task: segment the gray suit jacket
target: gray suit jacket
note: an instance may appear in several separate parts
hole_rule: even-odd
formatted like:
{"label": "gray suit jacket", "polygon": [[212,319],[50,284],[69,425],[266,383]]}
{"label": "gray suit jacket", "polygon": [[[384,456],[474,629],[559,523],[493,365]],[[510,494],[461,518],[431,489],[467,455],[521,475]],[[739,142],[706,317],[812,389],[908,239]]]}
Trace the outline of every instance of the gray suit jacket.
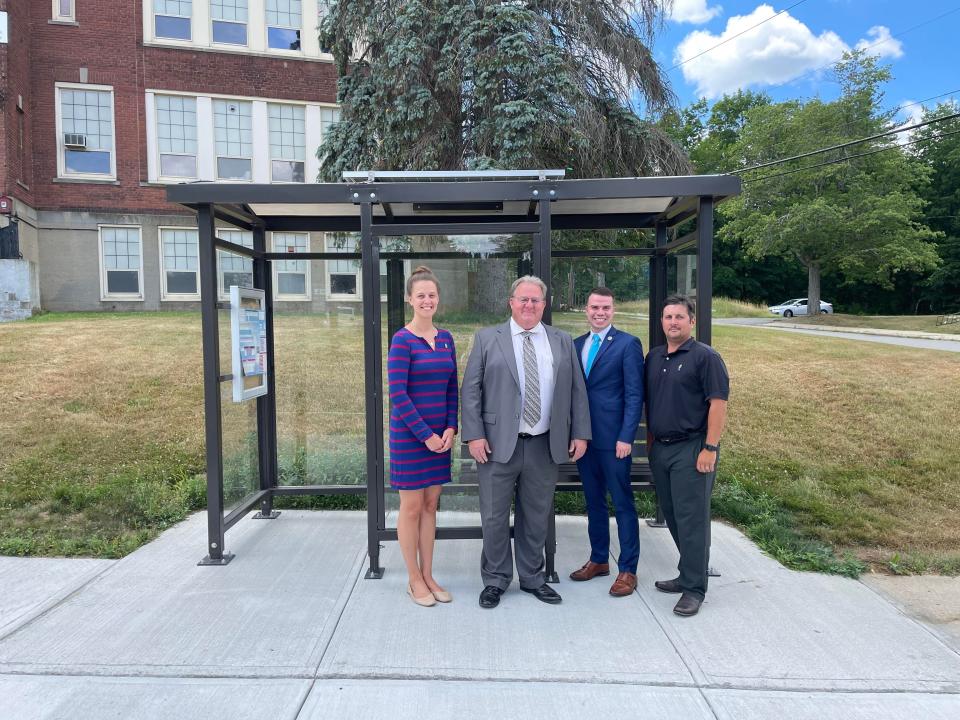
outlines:
{"label": "gray suit jacket", "polygon": [[[509,322],[477,331],[466,367],[461,388],[461,437],[465,441],[485,438],[491,446],[493,461],[503,463],[509,462],[515,449],[519,432],[521,411],[521,390]],[[570,334],[544,324],[552,353],[555,385],[550,422],[550,452],[555,464],[568,461],[568,447],[571,439],[589,440],[592,436],[589,408],[584,380]]]}

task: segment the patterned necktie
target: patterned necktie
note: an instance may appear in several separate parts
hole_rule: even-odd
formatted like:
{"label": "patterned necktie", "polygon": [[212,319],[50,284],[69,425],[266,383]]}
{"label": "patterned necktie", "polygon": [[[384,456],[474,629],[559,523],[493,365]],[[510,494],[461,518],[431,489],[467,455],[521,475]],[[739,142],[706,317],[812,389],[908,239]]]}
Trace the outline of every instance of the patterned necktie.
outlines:
{"label": "patterned necktie", "polygon": [[585,375],[588,377],[592,368],[592,366],[597,356],[600,345],[600,336],[596,334],[592,334],[592,343],[588,353],[585,371]]}
{"label": "patterned necktie", "polygon": [[537,424],[541,417],[541,405],[539,381],[539,375],[536,352],[531,339],[532,332],[527,331],[522,332],[523,339],[522,348],[524,376],[524,400],[522,413],[525,423],[531,428]]}

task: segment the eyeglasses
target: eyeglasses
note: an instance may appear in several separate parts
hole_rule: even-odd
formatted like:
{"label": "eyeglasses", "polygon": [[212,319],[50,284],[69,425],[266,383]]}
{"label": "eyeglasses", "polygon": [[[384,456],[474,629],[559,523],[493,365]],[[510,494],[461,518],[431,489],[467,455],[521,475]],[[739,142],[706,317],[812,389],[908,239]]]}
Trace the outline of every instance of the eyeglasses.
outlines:
{"label": "eyeglasses", "polygon": [[522,297],[513,297],[512,299],[522,305],[530,304],[535,306],[541,304],[545,302],[545,300],[540,298]]}

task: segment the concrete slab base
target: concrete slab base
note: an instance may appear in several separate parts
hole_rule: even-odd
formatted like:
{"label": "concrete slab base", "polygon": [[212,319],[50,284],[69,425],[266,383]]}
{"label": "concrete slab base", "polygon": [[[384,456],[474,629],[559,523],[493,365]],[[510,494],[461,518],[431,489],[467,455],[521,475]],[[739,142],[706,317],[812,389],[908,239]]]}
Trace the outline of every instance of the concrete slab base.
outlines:
{"label": "concrete slab base", "polygon": [[632,720],[661,720],[665,718],[683,718],[687,720],[712,720],[715,716],[697,689],[622,685],[596,685],[584,683],[544,682],[445,682],[347,679],[343,680],[321,680],[316,683],[298,720],[351,720],[362,717],[402,720],[422,720],[426,718],[455,718],[459,720],[487,720],[491,718],[522,718],[526,720],[555,720],[559,718],[605,718],[626,717]]}
{"label": "concrete slab base", "polygon": [[0,557],[0,639],[56,605],[116,562],[111,560],[41,558]]}
{"label": "concrete slab base", "polygon": [[[24,593],[0,593],[0,608],[8,634],[0,639],[0,719],[199,718],[514,717],[573,719],[595,716],[767,719],[771,718],[898,718],[908,713],[936,720],[960,718],[960,653],[934,631],[859,581],[785,570],[732,528],[715,523],[711,561],[723,574],[712,580],[706,603],[697,617],[681,618],[671,612],[677,597],[653,590],[654,579],[674,577],[677,556],[668,532],[641,525],[640,587],[626,599],[609,597],[610,577],[574,584],[566,575],[583,563],[588,547],[585,518],[557,518],[561,606],[545,605],[513,584],[495,610],[478,607],[480,540],[448,540],[436,544],[435,575],[454,595],[454,603],[422,609],[406,597],[406,574],[396,543],[382,544],[383,579],[365,580],[366,517],[361,513],[286,511],[272,523],[244,519],[227,533],[227,549],[237,556],[227,567],[197,567],[206,542],[205,516],[196,515],[121,561],[100,563],[0,559],[5,590],[14,576]],[[441,520],[446,525],[477,524],[476,515],[448,513]]]}
{"label": "concrete slab base", "polygon": [[173,678],[14,676],[0,676],[0,717],[11,720],[162,720],[186,718],[202,718],[206,720],[292,720],[296,718],[310,688],[310,681]]}

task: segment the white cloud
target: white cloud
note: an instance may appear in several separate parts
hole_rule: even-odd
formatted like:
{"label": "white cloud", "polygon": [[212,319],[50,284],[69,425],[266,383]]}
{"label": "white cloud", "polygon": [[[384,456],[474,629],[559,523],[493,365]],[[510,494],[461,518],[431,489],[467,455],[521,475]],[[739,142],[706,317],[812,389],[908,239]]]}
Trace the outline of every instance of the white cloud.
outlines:
{"label": "white cloud", "polygon": [[673,7],[670,17],[670,19],[676,22],[684,22],[694,24],[702,24],[707,22],[722,12],[722,6],[716,5],[712,7],[708,7],[707,0],[674,0]]}
{"label": "white cloud", "polygon": [[872,55],[877,55],[881,57],[890,57],[896,59],[902,57],[904,53],[901,42],[891,37],[889,28],[882,26],[874,26],[869,29],[867,33],[867,38],[861,39],[856,45],[857,50],[865,50]]}
{"label": "white cloud", "polygon": [[[923,120],[924,108],[922,104],[910,100],[905,100],[899,107],[903,108],[896,115],[906,117],[903,121],[896,124],[896,128],[901,128],[916,124]],[[902,145],[912,141],[916,129],[902,132],[896,135],[897,142]]]}
{"label": "white cloud", "polygon": [[[835,33],[829,30],[816,35],[803,23],[786,12],[778,15],[770,5],[761,4],[751,14],[729,17],[725,29],[718,36],[703,30],[693,31],[681,41],[676,50],[674,62],[681,67],[685,81],[695,85],[698,94],[709,99],[752,86],[771,86],[783,84],[817,69],[828,67],[841,59],[842,54],[851,48]],[[857,48],[868,48],[867,53],[897,58],[903,55],[902,44],[891,38],[889,29],[883,26],[874,26],[868,32],[868,36],[857,43]]]}

